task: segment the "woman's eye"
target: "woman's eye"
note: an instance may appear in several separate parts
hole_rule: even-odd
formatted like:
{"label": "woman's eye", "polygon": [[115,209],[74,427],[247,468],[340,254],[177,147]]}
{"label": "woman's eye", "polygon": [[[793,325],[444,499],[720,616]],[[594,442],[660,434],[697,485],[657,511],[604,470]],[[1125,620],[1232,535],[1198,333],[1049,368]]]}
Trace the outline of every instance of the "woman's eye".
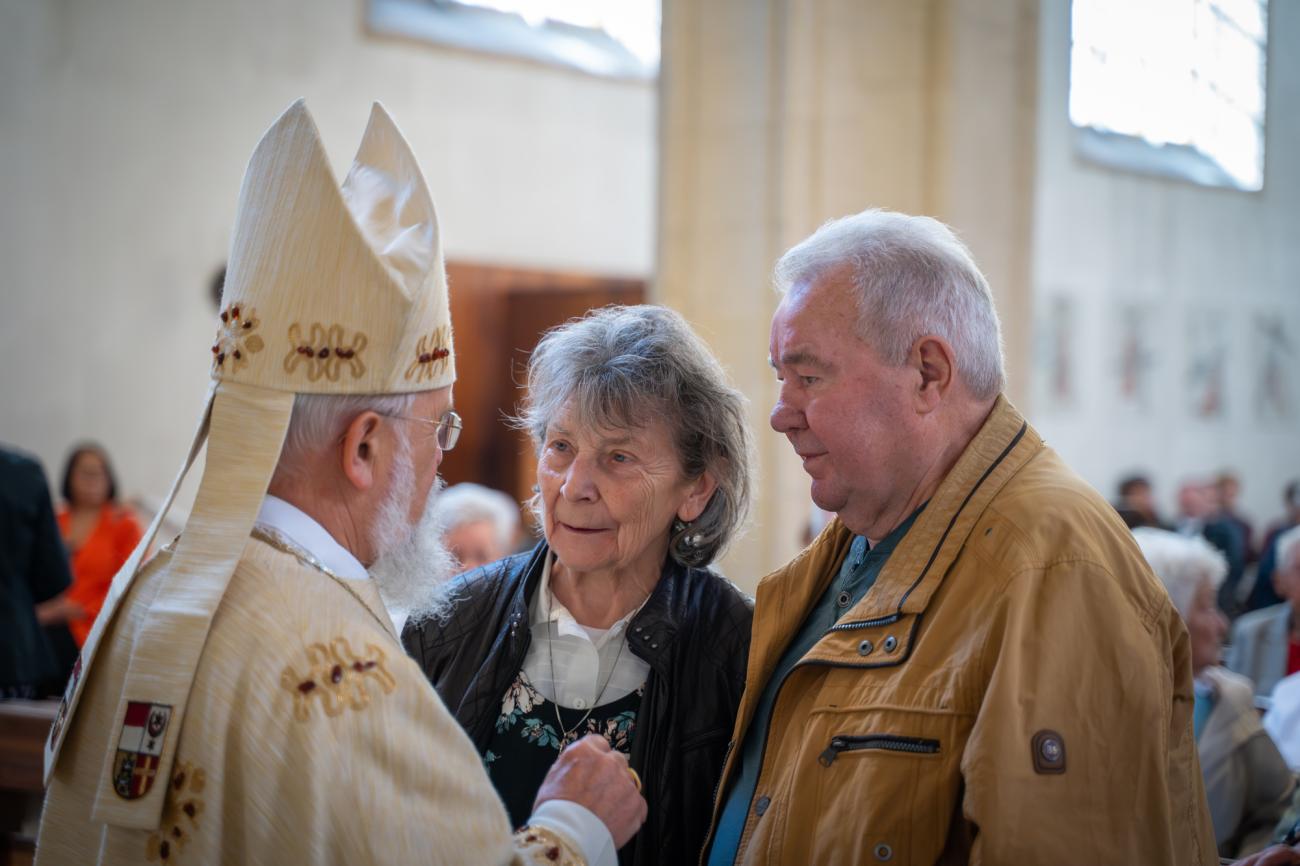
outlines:
{"label": "woman's eye", "polygon": [[630,456],[620,452],[616,452],[611,455],[611,460],[616,463],[626,463],[630,461]]}
{"label": "woman's eye", "polygon": [[553,451],[562,452],[566,452],[568,449],[568,443],[563,441],[552,441],[549,446]]}

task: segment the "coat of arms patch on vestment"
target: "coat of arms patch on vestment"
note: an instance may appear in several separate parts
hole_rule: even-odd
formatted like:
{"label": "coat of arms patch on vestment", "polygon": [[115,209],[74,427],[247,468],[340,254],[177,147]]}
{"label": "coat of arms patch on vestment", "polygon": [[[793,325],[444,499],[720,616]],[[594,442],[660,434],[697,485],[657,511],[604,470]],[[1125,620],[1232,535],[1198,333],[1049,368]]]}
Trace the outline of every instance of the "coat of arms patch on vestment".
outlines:
{"label": "coat of arms patch on vestment", "polygon": [[123,798],[130,800],[145,796],[151,788],[158,769],[164,741],[164,735],[172,710],[171,706],[141,702],[129,702],[125,716],[117,750],[113,777],[114,791]]}

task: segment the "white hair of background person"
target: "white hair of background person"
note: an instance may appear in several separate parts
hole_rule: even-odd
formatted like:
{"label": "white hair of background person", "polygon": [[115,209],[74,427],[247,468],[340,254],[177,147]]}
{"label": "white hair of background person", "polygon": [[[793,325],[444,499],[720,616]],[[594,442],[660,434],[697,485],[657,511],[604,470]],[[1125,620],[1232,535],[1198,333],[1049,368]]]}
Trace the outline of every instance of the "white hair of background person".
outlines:
{"label": "white hair of background person", "polygon": [[517,503],[507,494],[473,482],[464,482],[446,488],[435,502],[438,520],[445,534],[461,526],[482,521],[491,525],[500,548],[509,551],[513,546],[520,522],[520,512]]}
{"label": "white hair of background person", "polygon": [[1275,570],[1280,571],[1286,570],[1296,562],[1295,557],[1300,556],[1300,524],[1279,534],[1276,541]]}
{"label": "white hair of background person", "polygon": [[775,265],[774,281],[782,295],[798,284],[809,284],[841,270],[847,270],[858,296],[859,333],[887,364],[902,365],[913,342],[925,335],[940,336],[952,346],[958,373],[976,398],[992,399],[1006,387],[1000,325],[988,284],[968,250],[947,225],[931,218],[873,209],[827,222],[814,234],[786,252]]}
{"label": "white hair of background person", "polygon": [[1208,580],[1216,591],[1222,583],[1228,571],[1228,564],[1223,555],[1203,538],[1198,536],[1191,537],[1151,527],[1141,527],[1133,530],[1133,534],[1149,565],[1164,585],[1175,607],[1186,622],[1202,580]]}

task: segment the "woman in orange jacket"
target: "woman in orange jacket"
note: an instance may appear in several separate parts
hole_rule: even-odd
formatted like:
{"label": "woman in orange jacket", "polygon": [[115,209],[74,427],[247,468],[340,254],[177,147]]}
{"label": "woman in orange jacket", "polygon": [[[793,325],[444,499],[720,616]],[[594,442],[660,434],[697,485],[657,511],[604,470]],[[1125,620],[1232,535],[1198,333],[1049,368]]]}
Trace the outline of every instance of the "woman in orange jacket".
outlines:
{"label": "woman in orange jacket", "polygon": [[68,548],[74,580],[72,585],[61,599],[50,602],[40,618],[48,625],[64,621],[79,647],[83,644],[103,603],[113,577],[130,555],[142,537],[142,528],[136,517],[118,501],[116,480],[106,453],[97,445],[85,444],[75,448],[66,463],[61,490],[64,500],[56,515],[61,533]]}

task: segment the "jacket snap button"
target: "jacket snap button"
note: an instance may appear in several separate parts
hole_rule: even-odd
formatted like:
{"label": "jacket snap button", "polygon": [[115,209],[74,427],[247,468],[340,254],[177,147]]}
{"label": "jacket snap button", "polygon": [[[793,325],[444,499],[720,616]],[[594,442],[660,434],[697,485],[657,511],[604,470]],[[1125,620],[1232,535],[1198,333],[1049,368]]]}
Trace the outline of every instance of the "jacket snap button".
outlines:
{"label": "jacket snap button", "polygon": [[842,608],[849,606],[851,599],[850,595],[846,590],[839,593],[837,600],[837,605]]}
{"label": "jacket snap button", "polygon": [[891,635],[886,637],[883,643],[883,649],[888,653],[892,653],[897,647],[898,641],[894,636]]}
{"label": "jacket snap button", "polygon": [[891,860],[893,855],[892,848],[888,845],[883,843],[876,846],[874,852],[876,858],[881,861],[887,861]]}
{"label": "jacket snap button", "polygon": [[874,647],[873,643],[869,640],[862,640],[858,646],[858,653],[863,656],[869,655],[873,651]]}
{"label": "jacket snap button", "polygon": [[656,643],[652,643],[651,646],[652,649],[656,649],[658,648],[658,644]]}
{"label": "jacket snap button", "polygon": [[760,796],[755,803],[754,810],[756,815],[761,817],[766,811],[770,803],[770,798],[766,796]]}
{"label": "jacket snap button", "polygon": [[634,631],[638,633],[642,632],[643,628],[644,627],[638,626],[634,627]]}

